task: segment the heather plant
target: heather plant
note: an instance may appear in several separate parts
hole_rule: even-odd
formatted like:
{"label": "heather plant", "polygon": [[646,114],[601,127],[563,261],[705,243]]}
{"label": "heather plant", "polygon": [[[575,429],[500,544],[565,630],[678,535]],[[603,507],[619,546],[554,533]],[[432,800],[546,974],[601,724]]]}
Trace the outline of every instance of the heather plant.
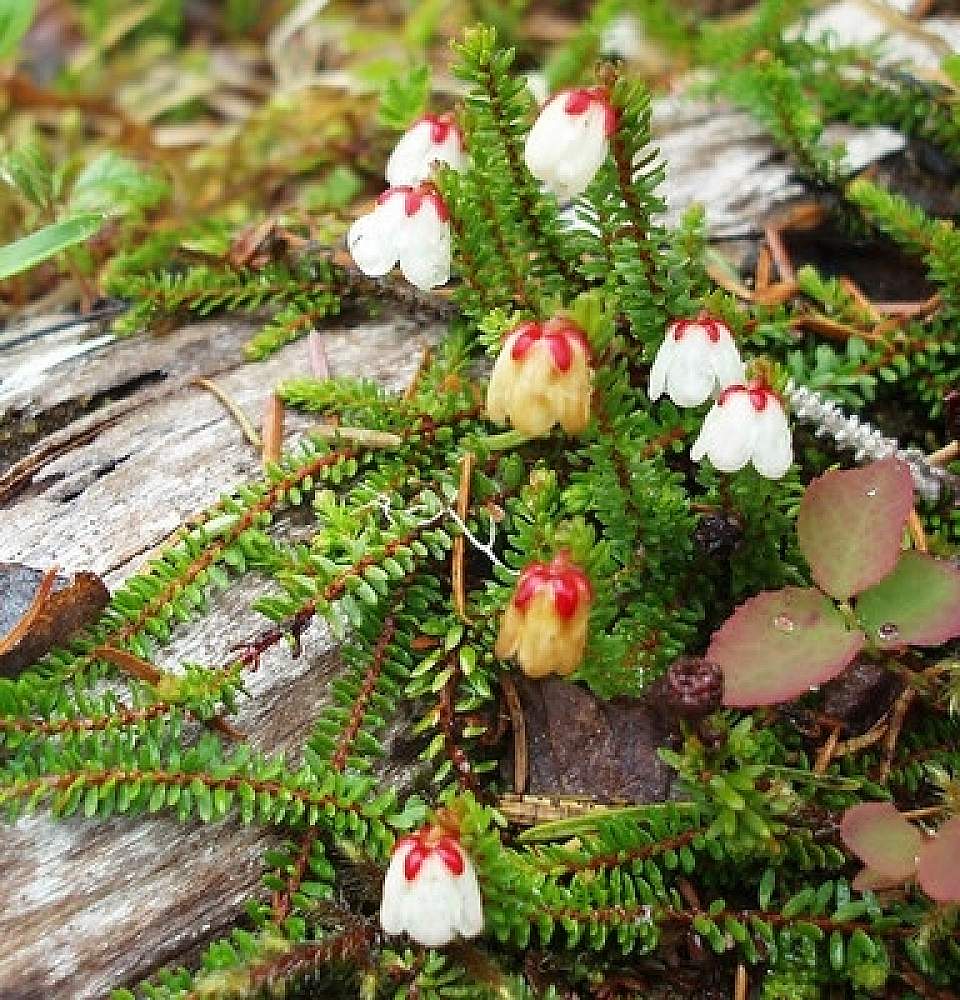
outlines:
{"label": "heather plant", "polygon": [[[960,587],[949,473],[924,458],[921,432],[907,448],[842,408],[875,400],[878,373],[893,369],[898,387],[925,371],[931,380],[904,391],[927,433],[939,415],[933,389],[957,377],[948,331],[955,318],[953,231],[863,182],[847,182],[798,102],[809,99],[783,65],[738,83],[751,98],[769,97],[776,135],[818,183],[840,186],[850,209],[923,253],[942,292],[942,312],[836,350],[794,338],[795,321],[814,301],[866,336],[868,321],[824,278],[808,276],[800,305],[742,302],[710,279],[703,215],[692,210],[675,229],[663,224],[663,165],[651,137],[651,92],[616,64],[558,73],[563,88],[540,108],[495,29],[475,25],[454,48],[463,101],[419,119],[423,80],[393,88],[383,120],[403,133],[383,168],[389,185],[345,235],[352,261],[311,247],[260,267],[199,266],[153,273],[118,260],[111,287],[136,301],[121,323],[129,331],[160,318],[224,308],[279,310],[249,349],[258,358],[316,325],[348,299],[369,306],[394,268],[422,293],[451,284],[450,331],[403,395],[364,380],[297,378],[277,387],[284,404],[337,419],[333,440],[309,435],[185,526],[157,558],[117,590],[101,620],[15,679],[0,679],[0,802],[11,819],[44,806],[56,817],[172,814],[179,819],[260,824],[277,836],[243,924],[208,948],[198,968],[166,970],[115,997],[210,998],[348,991],[364,997],[613,996],[623,982],[671,979],[658,959],[691,969],[708,948],[727,982],[748,966],[767,998],[846,995],[939,996],[960,978],[957,891],[948,863],[956,832],[960,676],[950,644],[960,633]],[[501,698],[520,673],[535,684],[551,673],[605,701],[666,704],[675,739],[660,752],[675,778],[665,802],[615,804],[520,831],[507,818],[494,724]],[[265,650],[287,641],[297,654],[321,618],[342,638],[342,667],[296,761],[224,740],[221,728]],[[233,648],[225,663],[160,670],[156,653],[246,576],[261,579],[264,629]],[[823,689],[858,660],[877,661],[923,711],[917,725],[890,724],[873,740],[823,711]],[[698,37],[695,51],[735,67],[780,37],[783,4],[766,3],[742,37]],[[383,779],[384,740],[396,718],[410,718],[427,781],[417,792]],[[836,471],[830,441],[869,464]],[[858,876],[858,857],[897,888]],[[354,889],[359,879],[380,902],[374,907]]]}

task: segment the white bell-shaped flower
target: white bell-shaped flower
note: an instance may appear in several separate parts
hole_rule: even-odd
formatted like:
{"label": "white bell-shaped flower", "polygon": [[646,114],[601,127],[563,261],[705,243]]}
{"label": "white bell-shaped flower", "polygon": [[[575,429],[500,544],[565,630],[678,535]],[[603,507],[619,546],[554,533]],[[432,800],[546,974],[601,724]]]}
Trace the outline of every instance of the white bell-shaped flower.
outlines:
{"label": "white bell-shaped flower", "polygon": [[649,392],[651,400],[656,400],[665,392],[678,407],[698,406],[707,400],[714,392],[744,381],[744,366],[729,328],[724,322],[703,313],[695,319],[681,319],[669,324],[665,338],[658,351],[650,373]]}
{"label": "white bell-shaped flower", "polygon": [[386,180],[392,187],[415,185],[429,179],[433,165],[439,161],[461,172],[466,167],[467,159],[463,136],[452,115],[426,115],[420,119],[402,136],[388,159],[386,167]]}
{"label": "white bell-shaped flower", "polygon": [[543,108],[527,138],[525,148],[525,161],[531,173],[563,202],[570,201],[583,193],[597,173],[608,154],[610,137],[616,129],[617,115],[611,104],[606,89],[597,87],[562,91],[552,97]]}
{"label": "white bell-shaped flower", "polygon": [[368,276],[380,277],[386,274],[398,263],[402,274],[411,284],[424,291],[443,285],[449,280],[451,261],[451,239],[448,209],[436,189],[429,185],[391,187],[380,196],[373,211],[355,221],[347,234],[348,249],[359,269]]}
{"label": "white bell-shaped flower", "polygon": [[720,395],[705,419],[698,437],[690,452],[691,460],[700,461],[706,455],[717,470],[728,473],[738,471],[751,462],[759,474],[770,479],[779,479],[786,473],[793,461],[791,433],[782,401],[768,386],[755,382],[728,386]]}
{"label": "white bell-shaped flower", "polygon": [[458,937],[473,938],[483,930],[482,904],[478,880],[472,863],[455,834],[439,826],[429,826],[397,842],[384,882],[380,915],[381,926],[387,934],[407,933],[414,941],[426,947],[442,947]]}

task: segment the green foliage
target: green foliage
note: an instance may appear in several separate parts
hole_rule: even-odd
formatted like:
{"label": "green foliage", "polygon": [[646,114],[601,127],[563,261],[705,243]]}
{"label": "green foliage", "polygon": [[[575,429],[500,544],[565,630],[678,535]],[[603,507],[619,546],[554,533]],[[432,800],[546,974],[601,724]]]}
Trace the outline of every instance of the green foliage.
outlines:
{"label": "green foliage", "polygon": [[0,248],[0,279],[5,279],[34,267],[69,248],[85,242],[99,231],[106,219],[102,213],[82,213],[46,226],[19,240]]}
{"label": "green foliage", "polygon": [[754,63],[721,76],[717,83],[718,89],[736,103],[748,109],[766,125],[777,143],[788,151],[806,179],[822,188],[834,188],[844,178],[843,148],[824,148],[821,143],[824,123],[818,107],[804,92],[804,75],[780,59],[765,62]]}
{"label": "green foliage", "polygon": [[[195,970],[166,970],[117,998],[245,997],[261,992],[435,998],[539,995],[522,956],[534,947],[556,989],[604,990],[641,957],[692,933],[716,954],[723,972],[741,961],[757,967],[764,997],[816,997],[826,990],[900,990],[904,970],[944,987],[960,972],[956,919],[910,889],[888,899],[850,890],[848,860],[835,833],[843,810],[863,797],[953,804],[959,720],[934,711],[956,702],[956,668],[948,658],[916,684],[926,712],[901,735],[884,785],[880,744],[811,766],[824,738],[820,696],[807,691],[814,650],[800,650],[798,703],[760,715],[723,712],[682,724],[661,754],[676,782],[671,800],[591,811],[517,835],[496,808],[501,782],[498,741],[512,666],[493,655],[499,622],[522,567],[567,549],[593,586],[585,661],[572,679],[600,698],[659,697],[652,686],[680,653],[701,653],[705,634],[748,594],[810,584],[795,530],[801,485],[832,459],[798,437],[799,470],[779,482],[691,467],[685,452],[704,414],[648,399],[647,370],[671,320],[704,309],[725,319],[743,345],[768,354],[778,386],[790,376],[855,404],[881,399],[888,384],[904,390],[918,438],[931,435],[940,395],[958,376],[952,334],[960,259],[955,230],[864,181],[847,184],[841,154],[822,148],[822,108],[832,101],[827,85],[855,54],[785,41],[781,31],[797,5],[768,0],[735,31],[678,17],[667,0],[598,4],[550,69],[555,81],[588,81],[605,26],[621,11],[638,15],[680,55],[723,67],[722,88],[759,116],[813,184],[831,188],[863,221],[924,256],[947,306],[940,317],[908,321],[894,335],[873,335],[871,314],[828,272],[800,271],[801,302],[863,334],[838,347],[800,338],[794,306],[742,305],[710,284],[704,213],[691,210],[676,228],[663,223],[663,164],[653,143],[651,93],[610,66],[597,71],[619,116],[608,159],[584,195],[565,213],[525,168],[522,148],[536,109],[513,50],[500,48],[492,28],[472,27],[454,52],[471,168],[436,178],[452,214],[458,312],[447,338],[403,395],[361,379],[289,379],[277,391],[287,405],[324,416],[344,429],[334,444],[307,435],[289,453],[190,521],[147,567],[118,587],[100,621],[14,680],[0,679],[0,802],[11,818],[44,806],[58,817],[168,814],[183,822],[243,821],[271,831],[260,890],[247,901],[249,927],[211,944]],[[313,252],[249,268],[227,264],[237,221],[226,212],[191,227],[153,235],[112,260],[109,290],[132,304],[119,329],[127,333],[221,310],[273,312],[246,352],[258,360],[338,312],[357,281]],[[382,939],[372,917],[385,861],[397,836],[424,823],[440,805],[456,815],[483,889],[486,939],[444,955]],[[583,327],[594,359],[590,426],[574,441],[556,431],[536,441],[491,432],[477,379],[514,323],[561,313]],[[244,680],[265,652],[287,642],[296,656],[310,624],[321,619],[342,640],[340,665],[331,678],[316,676],[318,708],[296,763],[215,737],[245,696]],[[34,214],[122,208],[132,220],[153,209],[164,187],[115,153],[57,170],[27,147],[4,160],[4,176]],[[257,582],[264,629],[234,646],[225,665],[156,665],[158,654],[240,580]],[[431,83],[425,66],[386,85],[379,122],[399,131],[423,110]],[[314,207],[339,209],[349,201],[366,169],[323,166]],[[925,512],[932,548],[946,556],[960,537],[960,523],[948,513]],[[857,612],[809,589],[841,637],[849,637]],[[717,555],[703,529],[712,516],[739,528],[731,548]],[[440,5],[426,4],[409,31],[422,46],[438,32]],[[902,592],[875,595],[874,633],[893,603],[914,610]],[[754,667],[768,676],[778,647],[753,642]],[[524,4],[489,5],[511,32]],[[238,30],[249,24],[253,8],[241,1],[225,11]],[[941,135],[942,119],[926,106],[920,131]],[[949,617],[958,602],[948,586],[937,609]],[[177,24],[178,4],[164,4],[158,14]],[[819,539],[836,554],[844,532]],[[826,68],[821,87],[811,85],[811,66]]]}
{"label": "green foliage", "polygon": [[387,81],[382,91],[378,113],[378,121],[386,127],[398,131],[404,131],[424,111],[430,94],[431,86],[430,67],[426,64],[421,64],[398,76]]}
{"label": "green foliage", "polygon": [[122,334],[131,334],[156,324],[190,316],[205,317],[219,311],[255,312],[273,305],[278,309],[266,324],[244,347],[245,354],[249,360],[262,360],[286,344],[306,336],[325,319],[339,314],[341,303],[339,272],[325,261],[304,261],[294,266],[278,263],[255,269],[208,265],[195,265],[182,272],[165,271],[142,276],[133,272],[116,274],[109,287],[111,294],[130,301],[132,307],[115,322],[115,329]]}
{"label": "green foliage", "polygon": [[0,279],[26,271],[66,250],[76,247],[97,234],[109,218],[138,214],[164,199],[168,192],[166,184],[149,171],[144,171],[135,163],[113,152],[101,154],[82,168],[67,187],[64,169],[54,169],[40,146],[29,144],[4,156],[0,163],[0,178],[34,209],[39,220],[57,216],[57,220],[0,249]]}
{"label": "green foliage", "polygon": [[16,52],[20,42],[30,27],[36,12],[36,0],[0,0],[0,59],[8,58]]}

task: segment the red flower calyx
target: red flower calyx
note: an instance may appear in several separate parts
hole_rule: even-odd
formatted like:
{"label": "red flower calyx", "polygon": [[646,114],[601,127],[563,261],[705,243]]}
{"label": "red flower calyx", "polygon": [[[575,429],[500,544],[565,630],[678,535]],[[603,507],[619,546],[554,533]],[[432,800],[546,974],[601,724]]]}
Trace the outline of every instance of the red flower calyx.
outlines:
{"label": "red flower calyx", "polygon": [[590,110],[592,105],[597,104],[602,106],[604,114],[604,133],[608,138],[616,131],[618,123],[618,115],[610,102],[609,92],[606,87],[597,86],[586,88],[575,88],[559,92],[553,99],[564,98],[564,111],[570,115],[577,115],[585,113]]}
{"label": "red flower calyx", "polygon": [[730,333],[729,328],[723,321],[706,313],[701,313],[697,317],[678,319],[672,323],[670,329],[676,341],[680,341],[690,328],[697,327],[704,329],[710,341],[715,344],[719,342],[724,331]]}
{"label": "red flower calyx", "polygon": [[465,867],[463,852],[458,839],[444,828],[436,826],[428,826],[414,834],[403,837],[394,845],[394,853],[405,847],[411,848],[404,859],[404,874],[406,879],[412,882],[417,878],[424,862],[433,854],[438,855],[449,872],[456,877],[464,873]]}
{"label": "red flower calyx", "polygon": [[432,114],[422,115],[413,125],[424,123],[430,124],[430,138],[432,142],[439,145],[445,142],[452,132],[456,135],[462,148],[464,146],[463,135],[452,113]]}
{"label": "red flower calyx", "polygon": [[513,600],[518,610],[524,611],[537,593],[547,586],[552,590],[554,610],[561,619],[569,620],[576,614],[582,600],[592,599],[592,587],[585,572],[570,561],[568,553],[562,551],[550,563],[534,562],[525,567],[520,576]]}
{"label": "red flower calyx", "polygon": [[779,396],[767,384],[757,381],[753,381],[746,384],[740,384],[730,385],[721,392],[717,398],[717,405],[722,407],[732,394],[746,392],[754,409],[758,413],[763,412],[771,399],[779,400]]}
{"label": "red flower calyx", "polygon": [[439,220],[443,222],[449,221],[449,211],[441,195],[432,184],[425,183],[415,187],[404,185],[389,188],[377,198],[377,204],[382,205],[395,196],[402,195],[405,199],[404,207],[406,215],[410,217],[418,213],[425,201],[432,205]]}
{"label": "red flower calyx", "polygon": [[579,345],[588,361],[591,355],[589,343],[584,331],[567,319],[556,317],[542,324],[535,321],[524,322],[509,332],[508,335],[517,334],[510,355],[514,361],[522,361],[535,343],[541,340],[545,341],[557,370],[563,373],[569,372],[573,362],[573,350],[572,343]]}

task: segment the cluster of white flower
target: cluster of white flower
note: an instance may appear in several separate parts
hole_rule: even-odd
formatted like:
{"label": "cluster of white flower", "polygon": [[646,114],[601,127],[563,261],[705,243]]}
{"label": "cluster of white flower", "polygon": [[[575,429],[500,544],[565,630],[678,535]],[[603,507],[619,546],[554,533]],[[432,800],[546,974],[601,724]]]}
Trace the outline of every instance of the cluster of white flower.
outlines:
{"label": "cluster of white flower", "polygon": [[[767,478],[781,478],[793,462],[791,435],[782,398],[762,380],[748,381],[730,328],[720,319],[703,314],[671,323],[651,368],[649,390],[652,401],[666,395],[679,407],[695,407],[715,398],[690,453],[695,461],[707,457],[718,470],[731,473],[751,464]],[[456,170],[466,169],[467,155],[462,135],[451,116],[427,116],[416,123],[400,140],[389,159],[385,176],[390,185],[372,211],[352,224],[347,243],[358,267],[370,276],[385,276],[397,263],[406,279],[424,291],[445,284],[450,277],[451,237],[448,210],[429,176],[438,161]],[[567,317],[560,314],[543,322],[526,321],[508,331],[488,385],[487,411],[490,418],[530,436],[544,435],[558,424],[570,435],[582,433],[590,422],[594,369],[588,335]],[[484,924],[477,876],[454,828],[436,824],[398,842],[384,884],[380,923],[388,934],[406,933],[421,945],[436,947],[480,933]],[[533,563],[524,570],[503,620],[496,649],[499,657],[516,659],[530,676],[574,671],[583,657],[592,592],[587,575],[562,552],[549,564]],[[573,200],[587,189],[606,160],[619,118],[604,87],[565,90],[546,102],[525,143],[525,161],[531,174],[562,201]]]}
{"label": "cluster of white flower", "polygon": [[[719,471],[736,472],[751,463],[766,478],[781,478],[793,462],[791,435],[782,398],[762,381],[746,381],[744,367],[729,327],[718,318],[704,315],[671,323],[651,369],[649,388],[652,401],[665,394],[679,407],[696,407],[716,397],[690,454],[698,462],[706,456]],[[440,286],[450,280],[451,238],[448,209],[429,178],[436,162],[462,171],[469,162],[462,134],[451,116],[429,115],[419,120],[400,140],[387,162],[386,178],[391,187],[380,196],[373,211],[355,221],[348,234],[348,246],[359,268],[368,275],[382,277],[398,264],[405,278],[423,291]],[[488,386],[487,409],[491,418],[533,437],[545,434],[559,423],[568,434],[582,433],[589,421],[593,374],[588,337],[563,316],[542,323],[524,323],[508,332]],[[619,118],[604,87],[563,90],[545,103],[527,139],[523,156],[531,174],[562,201],[574,199],[586,190],[606,160]]]}
{"label": "cluster of white flower", "polygon": [[651,399],[656,401],[665,392],[678,407],[698,407],[716,393],[716,401],[707,415],[690,454],[694,462],[708,457],[715,468],[723,472],[735,472],[752,463],[759,474],[772,479],[782,478],[793,462],[791,433],[782,400],[768,385],[759,381],[746,382],[744,367],[728,326],[718,319],[704,314],[692,319],[677,320],[669,326],[651,369],[649,388]]}
{"label": "cluster of white flower", "polygon": [[390,187],[378,198],[374,210],[356,220],[347,234],[348,249],[362,272],[373,277],[383,277],[398,264],[403,275],[414,286],[424,291],[444,285],[450,278],[451,252],[449,214],[441,196],[429,180],[434,163],[442,162],[457,170],[464,170],[467,160],[462,134],[452,117],[429,115],[420,119],[398,142],[387,163],[386,178]]}

